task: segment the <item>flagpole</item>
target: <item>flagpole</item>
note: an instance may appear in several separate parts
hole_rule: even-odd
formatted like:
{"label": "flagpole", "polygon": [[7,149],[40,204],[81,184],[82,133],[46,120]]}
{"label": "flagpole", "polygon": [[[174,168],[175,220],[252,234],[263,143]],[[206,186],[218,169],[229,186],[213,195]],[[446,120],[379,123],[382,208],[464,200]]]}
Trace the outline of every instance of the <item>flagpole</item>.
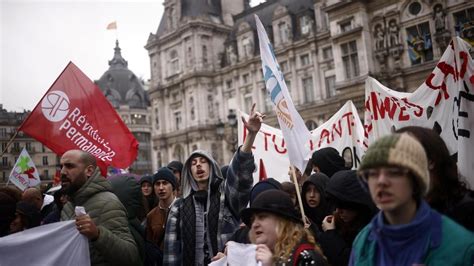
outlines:
{"label": "flagpole", "polygon": [[0,155],[1,158],[8,149],[11,144],[16,137],[19,131],[18,129],[17,129],[14,134],[12,138],[10,139],[5,148]]}
{"label": "flagpole", "polygon": [[303,207],[301,195],[298,182],[296,176],[295,167],[292,165],[290,165],[292,177],[293,177],[293,182],[295,186],[296,190],[297,197],[299,205],[301,212],[302,220],[305,226],[306,229],[308,224],[308,226],[310,225],[306,222],[304,209]]}
{"label": "flagpole", "polygon": [[[0,157],[2,157],[8,149],[11,144],[16,137],[19,131],[18,129],[17,129],[12,137],[7,144],[5,148],[0,155]],[[8,187],[10,180],[10,179],[9,177],[5,186],[6,187]]]}

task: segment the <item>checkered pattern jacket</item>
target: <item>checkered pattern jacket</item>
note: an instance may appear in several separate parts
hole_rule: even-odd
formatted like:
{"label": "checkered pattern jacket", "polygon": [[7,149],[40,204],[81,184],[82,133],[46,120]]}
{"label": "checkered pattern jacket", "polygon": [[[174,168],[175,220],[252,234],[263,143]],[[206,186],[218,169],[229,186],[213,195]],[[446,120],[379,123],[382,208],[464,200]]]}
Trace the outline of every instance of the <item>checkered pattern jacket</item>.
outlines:
{"label": "checkered pattern jacket", "polygon": [[[255,169],[254,158],[252,154],[241,152],[240,147],[235,154],[228,170],[226,179],[222,181],[219,187],[220,193],[220,207],[219,211],[217,237],[218,251],[222,251],[226,243],[238,228],[240,223],[239,213],[247,205],[251,188],[253,184],[253,173]],[[183,199],[177,199],[171,208],[167,222],[164,243],[164,250],[163,265],[182,265],[182,259],[183,239],[181,234],[182,230],[182,219],[186,219],[182,213]],[[213,169],[217,168],[218,172],[213,170],[210,179],[211,183],[213,178],[222,178],[217,163],[208,155],[201,151],[197,151],[198,155],[203,155],[208,158],[211,162]],[[182,173],[189,173],[189,163],[186,162]],[[192,178],[192,176],[184,174],[183,178]],[[190,157],[193,157],[194,152]]]}

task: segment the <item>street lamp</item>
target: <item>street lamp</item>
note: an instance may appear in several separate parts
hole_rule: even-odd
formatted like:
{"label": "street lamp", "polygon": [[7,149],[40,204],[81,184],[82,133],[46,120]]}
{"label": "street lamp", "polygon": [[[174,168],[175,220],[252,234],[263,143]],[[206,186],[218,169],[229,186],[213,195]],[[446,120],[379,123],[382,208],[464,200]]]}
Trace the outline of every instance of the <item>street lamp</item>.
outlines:
{"label": "street lamp", "polygon": [[225,140],[226,143],[230,145],[230,150],[233,154],[236,150],[236,146],[238,141],[236,132],[237,120],[237,116],[234,110],[233,109],[229,109],[229,113],[227,116],[228,124],[231,130],[230,135],[231,136],[226,137],[225,134],[226,125],[220,120],[218,122],[216,126],[216,132],[219,137]]}

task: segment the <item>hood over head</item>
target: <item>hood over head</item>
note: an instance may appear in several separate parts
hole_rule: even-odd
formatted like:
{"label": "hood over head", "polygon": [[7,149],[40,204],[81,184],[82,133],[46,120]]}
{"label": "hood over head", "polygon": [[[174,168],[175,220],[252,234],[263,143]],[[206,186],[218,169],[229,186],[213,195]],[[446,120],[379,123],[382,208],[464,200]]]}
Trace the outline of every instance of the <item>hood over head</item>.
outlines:
{"label": "hood over head", "polygon": [[326,194],[333,200],[336,207],[340,207],[352,209],[367,210],[371,212],[375,212],[377,210],[374,204],[368,191],[365,190],[358,178],[356,170],[343,170],[345,171],[340,171],[334,174],[327,185],[326,190]]}
{"label": "hood over head", "polygon": [[137,216],[137,211],[143,207],[142,201],[143,197],[140,184],[137,181],[133,176],[120,175],[118,176],[112,176],[108,178],[112,186],[112,189],[114,193],[125,207],[127,211],[128,218],[133,218]]}
{"label": "hood over head", "polygon": [[318,150],[313,153],[311,160],[313,166],[317,166],[321,172],[325,174],[330,178],[334,175],[333,174],[341,170],[347,170],[344,159],[341,156],[337,150],[331,147],[327,147]]}
{"label": "hood over head", "polygon": [[[331,213],[333,206],[327,201],[326,196],[326,187],[330,180],[325,174],[321,173],[315,173],[310,176],[303,184],[302,189],[302,194],[301,194],[303,201],[303,206],[306,214],[314,223],[320,224],[325,217]],[[319,205],[316,207],[310,207],[307,203],[306,197],[306,193],[308,190],[310,184],[314,185],[318,191],[320,195]]]}
{"label": "hood over head", "polygon": [[220,182],[224,180],[219,166],[212,156],[206,151],[202,150],[195,150],[184,163],[181,181],[182,197],[185,198],[190,195],[192,191],[199,191],[197,183],[194,179],[191,172],[191,163],[193,158],[200,156],[206,158],[209,162],[210,169],[209,178],[208,191],[216,189]]}

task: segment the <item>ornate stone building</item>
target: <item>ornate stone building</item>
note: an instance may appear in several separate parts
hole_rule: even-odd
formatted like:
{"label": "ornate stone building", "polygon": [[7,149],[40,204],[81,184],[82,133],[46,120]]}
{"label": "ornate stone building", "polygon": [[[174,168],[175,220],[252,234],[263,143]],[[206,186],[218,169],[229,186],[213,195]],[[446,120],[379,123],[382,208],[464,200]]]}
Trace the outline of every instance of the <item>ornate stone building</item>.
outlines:
{"label": "ornate stone building", "polygon": [[[254,13],[259,16],[266,29],[293,99],[308,128],[313,129],[329,118],[348,100],[353,100],[362,116],[365,78],[372,75],[390,88],[402,91],[413,91],[421,84],[435,65],[452,36],[458,35],[474,41],[474,2],[461,0],[271,0],[251,8],[246,0],[164,0],[165,10],[156,34],[150,34],[146,47],[149,53],[151,68],[150,96],[153,115],[152,131],[153,159],[154,166],[161,166],[172,160],[184,160],[195,148],[210,150],[219,162],[228,163],[231,157],[229,146],[216,130],[217,125],[227,121],[229,110],[241,109],[248,112],[252,103],[257,102],[257,108],[271,115],[266,120],[270,125],[278,126],[268,98],[263,80]],[[227,124],[225,130],[227,136],[231,131]]]}
{"label": "ornate stone building", "polygon": [[138,174],[152,173],[151,152],[151,111],[150,104],[147,92],[143,88],[144,84],[142,80],[137,77],[133,72],[128,69],[128,62],[122,56],[118,40],[117,40],[113,59],[109,61],[109,68],[96,83],[109,101],[114,107],[122,118],[139,143],[139,149],[137,159],[130,167],[131,172]]}
{"label": "ornate stone building", "polygon": [[[0,186],[7,182],[12,169],[20,154],[24,147],[26,148],[36,167],[42,181],[51,182],[55,174],[59,161],[59,157],[41,143],[30,137],[22,132],[19,132],[8,149],[1,157],[0,166]],[[1,152],[5,149],[8,143],[15,133],[17,129],[29,114],[29,112],[9,112],[3,108],[0,103],[0,134]]]}

